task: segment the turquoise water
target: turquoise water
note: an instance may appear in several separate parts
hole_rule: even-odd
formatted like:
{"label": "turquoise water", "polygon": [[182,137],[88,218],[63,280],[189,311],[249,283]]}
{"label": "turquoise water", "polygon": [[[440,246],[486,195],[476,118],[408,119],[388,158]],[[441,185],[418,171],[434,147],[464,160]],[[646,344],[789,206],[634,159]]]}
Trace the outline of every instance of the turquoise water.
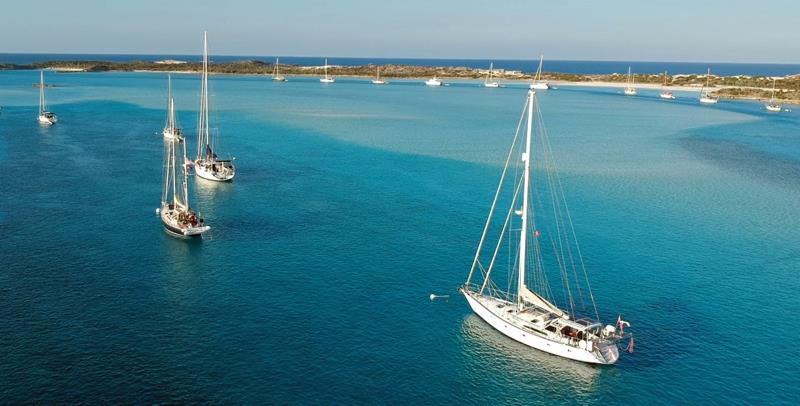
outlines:
{"label": "turquoise water", "polygon": [[[788,404],[800,402],[800,347],[795,327],[800,323],[800,215],[800,116],[795,112],[772,116],[755,103],[725,101],[714,107],[699,106],[691,94],[674,102],[659,101],[654,90],[626,99],[616,89],[564,88],[540,94],[540,102],[602,318],[609,323],[621,312],[633,325],[637,349],[610,368],[595,368],[531,351],[499,335],[471,313],[461,297],[431,303],[429,293],[452,294],[465,279],[502,164],[525,99],[524,86],[487,90],[467,81],[432,89],[416,81],[396,81],[382,88],[346,78],[324,87],[313,77],[276,84],[262,77],[212,77],[213,118],[221,135],[220,153],[236,156],[239,174],[232,184],[210,184],[190,178],[192,202],[213,228],[202,241],[180,241],[165,234],[154,212],[160,198],[165,76],[145,73],[48,74],[48,100],[61,121],[50,129],[36,125],[37,72],[0,72],[0,168],[3,192],[0,196],[0,378],[0,394],[6,403],[96,400],[112,403],[214,402],[219,403],[391,403],[626,404],[635,403]],[[173,77],[180,122],[189,133],[194,132],[199,85],[196,75]]]}

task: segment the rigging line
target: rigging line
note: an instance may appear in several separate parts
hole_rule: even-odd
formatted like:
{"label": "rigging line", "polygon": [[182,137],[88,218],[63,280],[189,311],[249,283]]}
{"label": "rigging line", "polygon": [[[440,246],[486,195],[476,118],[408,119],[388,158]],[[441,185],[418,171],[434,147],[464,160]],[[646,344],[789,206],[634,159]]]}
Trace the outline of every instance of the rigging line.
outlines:
{"label": "rigging line", "polygon": [[[557,190],[561,196],[564,205],[565,211],[575,244],[576,251],[578,256],[578,262],[583,272],[587,290],[588,291],[595,315],[598,321],[600,320],[599,314],[590,284],[587,271],[575,230],[574,225],[566,198],[563,186],[559,177],[557,175],[556,178]],[[544,137],[547,142],[547,146],[551,156],[553,168],[556,168],[555,159],[552,153],[552,148],[549,142],[549,137]],[[542,117],[539,118],[539,123],[542,123]]]}
{"label": "rigging line", "polygon": [[[492,259],[489,265],[486,276],[485,276],[483,285],[479,293],[482,294],[487,282],[490,278],[491,273],[494,267],[495,261],[502,244],[502,236],[498,241],[493,254]],[[514,211],[515,204],[522,182],[517,185],[514,195],[512,199],[512,204],[508,212],[501,231],[500,234],[501,236],[504,234],[507,227],[509,223],[510,218]]]}
{"label": "rigging line", "polygon": [[[512,144],[508,154],[500,180],[489,212],[475,256],[465,285],[469,286],[474,273],[476,263],[480,256],[486,236],[488,232],[491,221],[501,190],[511,160],[524,118],[527,107],[524,107],[520,117]],[[524,105],[527,106],[527,99]]]}

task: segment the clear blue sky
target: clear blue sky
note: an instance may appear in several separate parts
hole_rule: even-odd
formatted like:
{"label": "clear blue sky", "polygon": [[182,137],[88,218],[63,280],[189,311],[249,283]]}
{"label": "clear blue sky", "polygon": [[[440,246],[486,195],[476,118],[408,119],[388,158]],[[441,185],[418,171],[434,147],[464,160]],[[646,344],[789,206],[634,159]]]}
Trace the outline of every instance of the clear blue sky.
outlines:
{"label": "clear blue sky", "polygon": [[212,54],[237,55],[258,55],[520,59],[529,59],[543,52],[549,59],[800,63],[800,1],[794,0],[625,1],[535,0],[478,1],[474,0],[370,0],[308,1],[204,0],[4,0],[0,6],[0,53],[97,53],[198,54],[204,28],[209,31]]}

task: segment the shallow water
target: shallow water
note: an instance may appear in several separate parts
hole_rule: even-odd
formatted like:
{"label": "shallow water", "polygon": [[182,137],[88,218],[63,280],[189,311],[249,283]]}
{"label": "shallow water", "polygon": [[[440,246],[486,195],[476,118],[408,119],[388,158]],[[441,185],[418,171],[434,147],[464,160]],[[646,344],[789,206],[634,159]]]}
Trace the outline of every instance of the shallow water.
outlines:
{"label": "shallow water", "polygon": [[[466,276],[499,173],[526,97],[523,86],[487,90],[469,81],[431,89],[416,81],[395,81],[381,88],[350,78],[325,87],[314,78],[293,78],[282,84],[259,77],[212,77],[212,122],[220,128],[220,153],[237,157],[238,177],[232,184],[210,184],[190,178],[191,202],[213,228],[202,241],[181,241],[164,234],[154,210],[159,205],[166,78],[158,74],[118,73],[47,74],[49,103],[61,121],[49,129],[35,123],[38,72],[0,72],[0,172],[0,257],[5,265],[0,275],[0,393],[5,401],[151,403],[202,401],[234,403],[542,403],[798,403],[800,352],[792,327],[800,323],[800,251],[800,116],[796,113],[768,114],[756,103],[725,101],[714,107],[699,106],[691,93],[673,102],[659,101],[654,90],[626,99],[616,89],[564,88],[540,94],[540,102],[602,318],[609,323],[620,313],[633,323],[637,347],[611,368],[596,368],[533,352],[503,337],[475,317],[454,291]],[[188,133],[194,134],[199,87],[196,75],[173,77],[180,122]],[[429,302],[430,292],[455,295],[447,302]]]}

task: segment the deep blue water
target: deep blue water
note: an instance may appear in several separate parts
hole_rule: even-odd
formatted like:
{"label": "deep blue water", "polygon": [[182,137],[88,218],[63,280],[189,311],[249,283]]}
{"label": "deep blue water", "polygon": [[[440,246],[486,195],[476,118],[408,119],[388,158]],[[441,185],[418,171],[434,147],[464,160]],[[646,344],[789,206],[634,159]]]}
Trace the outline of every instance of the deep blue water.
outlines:
{"label": "deep blue water", "polygon": [[[210,184],[190,178],[191,202],[213,228],[201,241],[181,241],[165,234],[154,212],[160,200],[165,76],[148,73],[48,74],[48,100],[61,121],[49,129],[35,124],[38,72],[0,72],[0,186],[0,349],[0,395],[5,403],[176,403],[180,402],[314,404],[349,403],[588,404],[796,404],[800,399],[800,351],[794,326],[800,325],[800,215],[800,117],[797,112],[769,115],[756,103],[723,101],[715,107],[699,106],[691,93],[674,102],[661,102],[654,90],[626,99],[615,89],[565,87],[540,94],[540,102],[602,318],[609,323],[620,313],[632,322],[638,346],[613,367],[596,368],[538,353],[508,340],[471,314],[462,298],[430,303],[429,293],[451,294],[464,281],[525,96],[524,86],[485,90],[469,81],[432,89],[416,81],[397,81],[381,88],[350,78],[325,87],[312,77],[277,84],[260,77],[212,77],[212,117],[222,136],[218,151],[237,157],[238,177],[232,184]],[[189,134],[195,130],[198,81],[194,74],[173,77],[180,120]]]}
{"label": "deep blue water", "polygon": [[[550,72],[582,74],[599,74],[626,73],[629,66],[638,74],[659,74],[665,71],[675,74],[704,74],[709,67],[717,75],[729,76],[736,75],[750,75],[779,76],[800,74],[800,64],[735,63],[701,62],[668,62],[545,60],[544,70]],[[134,61],[154,61],[168,59],[174,59],[188,61],[201,61],[200,55],[142,55],[120,54],[7,54],[0,53],[0,63],[28,64],[36,62],[66,60],[96,60],[121,62]],[[337,65],[356,66],[371,64],[397,64],[421,66],[467,67],[484,69],[488,67],[490,60],[466,59],[379,58],[328,57],[329,63]],[[495,68],[528,72],[535,72],[538,65],[538,57],[532,56],[531,60],[493,60]],[[282,63],[309,66],[323,65],[323,57],[280,56]],[[218,63],[245,60],[259,60],[272,63],[276,56],[245,56],[213,55],[212,60]]]}

